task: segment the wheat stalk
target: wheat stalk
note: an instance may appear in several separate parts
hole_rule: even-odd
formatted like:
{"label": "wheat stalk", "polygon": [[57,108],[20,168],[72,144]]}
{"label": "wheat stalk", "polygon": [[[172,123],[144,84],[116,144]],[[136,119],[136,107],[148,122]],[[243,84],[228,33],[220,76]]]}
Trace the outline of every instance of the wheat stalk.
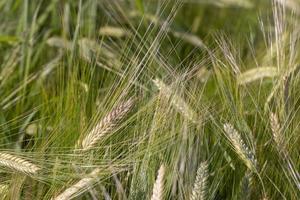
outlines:
{"label": "wheat stalk", "polygon": [[36,174],[37,172],[40,168],[26,160],[10,154],[6,153],[0,153],[0,165],[10,168],[23,173],[30,174]]}
{"label": "wheat stalk", "polygon": [[252,170],[255,170],[256,168],[256,159],[253,152],[247,147],[240,135],[234,128],[231,124],[224,124],[224,130],[233,146],[236,152],[245,163],[248,168]]}
{"label": "wheat stalk", "polygon": [[200,166],[197,171],[196,179],[194,183],[194,188],[193,186],[192,194],[190,200],[204,200],[206,195],[206,191],[208,175],[208,166],[206,162],[204,162],[200,164]]}
{"label": "wheat stalk", "polygon": [[65,190],[60,194],[54,198],[52,199],[55,200],[69,200],[76,197],[94,183],[97,179],[97,174],[99,174],[100,170],[101,169],[97,168],[93,170],[87,177],[83,178],[73,185]]}
{"label": "wheat stalk", "polygon": [[113,131],[114,127],[115,129],[118,124],[120,120],[121,121],[131,109],[133,107],[134,101],[133,99],[129,99],[116,107],[101,120],[88,134],[83,140],[81,144],[82,144],[82,149],[85,150],[91,149],[100,139],[108,133]]}
{"label": "wheat stalk", "polygon": [[152,195],[151,200],[162,200],[163,198],[163,190],[165,169],[164,165],[161,165],[159,171],[158,169],[158,173],[157,178],[153,187],[153,191]]}

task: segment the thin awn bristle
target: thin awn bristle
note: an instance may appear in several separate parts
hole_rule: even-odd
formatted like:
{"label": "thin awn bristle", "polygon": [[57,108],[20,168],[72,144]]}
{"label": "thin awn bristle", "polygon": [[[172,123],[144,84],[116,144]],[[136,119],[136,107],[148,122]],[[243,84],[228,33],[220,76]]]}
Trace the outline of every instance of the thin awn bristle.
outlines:
{"label": "thin awn bristle", "polygon": [[164,181],[165,169],[164,165],[161,165],[159,171],[158,169],[158,173],[157,178],[153,187],[153,191],[152,195],[151,200],[162,200],[163,198],[163,193]]}
{"label": "thin awn bristle", "polygon": [[191,121],[195,123],[197,123],[196,115],[195,113],[182,98],[176,95],[172,95],[172,92],[170,88],[160,80],[158,79],[153,80],[153,81],[156,86],[166,97],[167,98],[171,98],[171,103],[178,112],[179,112],[185,117]]}
{"label": "thin awn bristle", "polygon": [[94,184],[92,183],[95,183],[97,179],[97,174],[99,174],[100,170],[101,169],[96,168],[86,177],[80,180],[76,183],[70,187],[54,198],[52,199],[55,200],[69,200],[76,197],[77,196],[86,190],[90,186]]}
{"label": "thin awn bristle", "polygon": [[247,147],[240,135],[234,128],[231,124],[224,124],[224,130],[233,146],[236,152],[245,163],[248,168],[252,170],[255,170],[256,166],[256,159],[253,152]]}
{"label": "thin awn bristle", "polygon": [[83,140],[82,143],[82,148],[83,150],[87,150],[95,146],[101,139],[104,136],[108,133],[113,131],[113,130],[118,124],[126,115],[131,109],[132,108],[134,104],[134,99],[130,99],[125,102],[122,103],[116,107],[101,120],[89,133]]}
{"label": "thin awn bristle", "polygon": [[203,162],[198,169],[197,172],[196,178],[192,192],[192,194],[190,200],[204,200],[206,196],[207,181],[208,177],[208,166],[206,162]]}
{"label": "thin awn bristle", "polygon": [[0,165],[4,166],[23,173],[30,174],[36,174],[37,172],[40,168],[26,160],[10,154],[6,153],[0,153]]}

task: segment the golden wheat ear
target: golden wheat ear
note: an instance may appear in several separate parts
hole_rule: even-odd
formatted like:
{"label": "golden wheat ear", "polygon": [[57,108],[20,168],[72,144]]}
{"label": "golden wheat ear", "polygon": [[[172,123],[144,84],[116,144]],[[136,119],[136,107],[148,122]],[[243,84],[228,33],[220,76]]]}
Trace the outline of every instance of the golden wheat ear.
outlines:
{"label": "golden wheat ear", "polygon": [[240,157],[244,162],[248,168],[254,171],[256,170],[256,168],[257,162],[254,154],[250,149],[244,142],[242,138],[238,132],[232,125],[227,123],[228,124],[224,124],[224,130],[226,134],[226,136],[230,141],[235,151]]}
{"label": "golden wheat ear", "polygon": [[133,107],[135,100],[132,98],[128,100],[124,102],[123,102],[117,106],[100,121],[87,135],[81,142],[82,150],[88,150],[92,148],[107,134],[114,131],[114,130],[118,125],[121,120],[130,112]]}
{"label": "golden wheat ear", "polygon": [[161,165],[159,171],[158,169],[158,173],[157,178],[153,187],[153,191],[152,195],[151,200],[161,200],[163,199],[163,195],[164,181],[165,169],[164,165]]}
{"label": "golden wheat ear", "polygon": [[22,158],[6,153],[0,153],[0,165],[17,171],[20,172],[27,174],[36,174],[40,169],[40,168],[26,160]]}
{"label": "golden wheat ear", "polygon": [[7,192],[9,189],[9,185],[4,184],[0,184],[0,197],[5,197]]}
{"label": "golden wheat ear", "polygon": [[276,114],[274,113],[270,113],[270,123],[273,136],[275,142],[278,147],[282,147],[282,135],[280,133],[280,126],[278,118]]}
{"label": "golden wheat ear", "polygon": [[204,200],[206,195],[206,191],[208,175],[208,165],[206,162],[202,162],[204,163],[201,163],[199,168],[198,168],[196,177],[190,200]]}

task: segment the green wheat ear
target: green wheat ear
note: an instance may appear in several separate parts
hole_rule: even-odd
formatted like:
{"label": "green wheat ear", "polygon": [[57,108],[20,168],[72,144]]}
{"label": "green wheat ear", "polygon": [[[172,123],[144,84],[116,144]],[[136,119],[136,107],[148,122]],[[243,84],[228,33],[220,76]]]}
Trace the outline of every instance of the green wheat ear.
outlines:
{"label": "green wheat ear", "polygon": [[244,142],[237,130],[230,124],[226,123],[228,124],[224,124],[224,130],[235,151],[240,157],[244,162],[248,168],[255,171],[257,163],[256,165],[256,161],[257,162],[254,154],[250,149]]}
{"label": "green wheat ear", "polygon": [[81,143],[82,149],[83,150],[88,150],[92,148],[107,134],[114,131],[114,130],[118,125],[121,120],[129,113],[132,108],[134,104],[134,102],[133,98],[119,104],[100,121],[84,138]]}
{"label": "green wheat ear", "polygon": [[197,116],[195,112],[184,100],[184,99],[179,96],[173,92],[171,88],[168,86],[161,80],[157,78],[153,81],[153,82],[159,90],[164,98],[169,99],[174,108],[186,118],[192,122],[195,123],[199,123],[199,121],[196,116]]}

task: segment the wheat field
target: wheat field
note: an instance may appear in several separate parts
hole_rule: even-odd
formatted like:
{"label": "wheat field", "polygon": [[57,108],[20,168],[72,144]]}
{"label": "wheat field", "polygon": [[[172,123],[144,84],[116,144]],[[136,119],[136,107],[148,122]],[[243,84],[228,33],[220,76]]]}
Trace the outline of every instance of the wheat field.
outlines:
{"label": "wheat field", "polygon": [[17,200],[172,200],[300,200],[300,59],[299,51],[300,27],[300,1],[295,0],[49,0],[0,0],[0,199]]}

